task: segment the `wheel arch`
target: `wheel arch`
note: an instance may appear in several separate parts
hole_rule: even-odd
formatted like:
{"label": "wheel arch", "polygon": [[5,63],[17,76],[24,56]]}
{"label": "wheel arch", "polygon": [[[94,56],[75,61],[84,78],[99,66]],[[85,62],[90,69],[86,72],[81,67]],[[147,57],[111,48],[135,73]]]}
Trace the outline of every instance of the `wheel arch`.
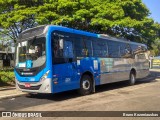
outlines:
{"label": "wheel arch", "polygon": [[137,72],[136,74],[136,69],[134,68],[133,67],[130,71],[131,74],[132,72],[135,76],[136,78]]}
{"label": "wheel arch", "polygon": [[[89,75],[91,77],[92,81],[94,81],[94,77],[93,73],[89,71],[86,71],[82,73],[81,78],[85,75]],[[80,80],[81,80],[81,79],[80,78]]]}

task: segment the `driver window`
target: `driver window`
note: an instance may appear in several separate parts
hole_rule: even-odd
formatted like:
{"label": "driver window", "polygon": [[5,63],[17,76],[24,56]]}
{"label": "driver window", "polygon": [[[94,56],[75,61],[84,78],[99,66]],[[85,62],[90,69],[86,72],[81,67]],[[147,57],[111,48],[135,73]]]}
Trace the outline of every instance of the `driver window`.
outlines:
{"label": "driver window", "polygon": [[61,41],[63,41],[63,39],[60,39],[55,37],[53,41],[53,45],[51,46],[53,46],[53,50],[54,54],[53,54],[55,58],[59,58],[63,57],[63,46],[62,48],[63,44]]}
{"label": "driver window", "polygon": [[73,58],[73,46],[71,41],[64,41],[64,57],[67,58]]}
{"label": "driver window", "polygon": [[54,32],[52,35],[52,54],[53,58],[52,59],[54,64],[60,64],[64,63],[71,62],[73,61],[74,53],[73,48],[73,44],[71,35],[68,34],[70,33],[65,33],[61,32],[57,31],[59,32]]}

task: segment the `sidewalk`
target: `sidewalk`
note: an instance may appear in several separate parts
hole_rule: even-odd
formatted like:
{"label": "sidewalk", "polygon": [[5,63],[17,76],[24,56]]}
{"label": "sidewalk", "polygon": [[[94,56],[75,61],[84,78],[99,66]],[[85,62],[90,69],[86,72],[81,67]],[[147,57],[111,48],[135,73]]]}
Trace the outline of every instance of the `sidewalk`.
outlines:
{"label": "sidewalk", "polygon": [[19,91],[14,87],[4,86],[6,87],[0,87],[0,99],[8,98],[20,96],[25,94],[27,93]]}

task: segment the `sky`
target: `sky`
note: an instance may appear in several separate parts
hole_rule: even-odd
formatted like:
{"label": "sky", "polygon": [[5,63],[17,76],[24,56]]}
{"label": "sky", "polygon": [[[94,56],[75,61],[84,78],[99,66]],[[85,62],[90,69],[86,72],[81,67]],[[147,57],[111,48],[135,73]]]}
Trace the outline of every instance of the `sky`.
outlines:
{"label": "sky", "polygon": [[142,1],[150,11],[151,15],[149,17],[153,18],[155,21],[156,22],[160,23],[160,0],[142,0]]}

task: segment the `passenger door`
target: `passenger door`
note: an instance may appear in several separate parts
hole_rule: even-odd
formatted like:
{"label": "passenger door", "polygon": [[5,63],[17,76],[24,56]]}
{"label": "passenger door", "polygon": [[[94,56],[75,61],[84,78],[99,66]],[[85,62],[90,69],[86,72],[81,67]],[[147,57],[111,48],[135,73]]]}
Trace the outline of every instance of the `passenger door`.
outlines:
{"label": "passenger door", "polygon": [[71,37],[65,33],[60,32],[59,31],[57,35],[54,35],[54,39],[52,41],[53,44],[52,45],[53,65],[53,82],[58,83],[56,84],[55,84],[53,89],[57,92],[74,89],[75,87],[76,89],[78,85],[77,74],[77,66],[75,62],[74,51],[73,42]]}

